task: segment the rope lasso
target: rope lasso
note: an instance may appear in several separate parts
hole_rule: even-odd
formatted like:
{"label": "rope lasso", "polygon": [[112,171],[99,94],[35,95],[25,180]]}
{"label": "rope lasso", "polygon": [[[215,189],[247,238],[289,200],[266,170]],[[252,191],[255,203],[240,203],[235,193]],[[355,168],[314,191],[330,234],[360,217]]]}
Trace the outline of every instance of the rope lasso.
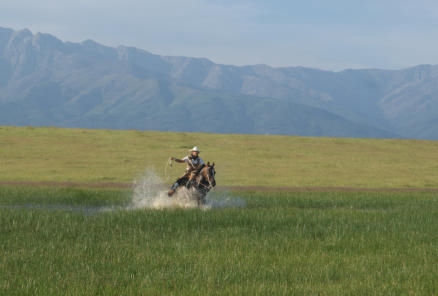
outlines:
{"label": "rope lasso", "polygon": [[166,183],[170,178],[170,175],[168,171],[169,166],[171,169],[173,166],[173,162],[171,157],[169,157],[169,158],[166,162],[164,170],[164,175]]}

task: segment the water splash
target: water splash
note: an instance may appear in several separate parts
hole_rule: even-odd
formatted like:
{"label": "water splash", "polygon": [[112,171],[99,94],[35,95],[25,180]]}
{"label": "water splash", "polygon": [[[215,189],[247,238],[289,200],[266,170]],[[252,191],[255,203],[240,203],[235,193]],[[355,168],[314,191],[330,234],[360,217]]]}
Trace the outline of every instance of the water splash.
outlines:
{"label": "water splash", "polygon": [[[148,169],[142,176],[135,179],[133,186],[133,196],[130,204],[126,209],[156,209],[179,208],[187,209],[199,207],[195,198],[193,189],[180,188],[171,198],[168,197],[167,192],[167,187],[153,169]],[[245,207],[245,201],[235,197],[232,197],[225,192],[212,192],[207,195],[207,200],[205,205],[200,206],[200,208],[206,210],[214,208],[241,207]]]}
{"label": "water splash", "polygon": [[82,213],[89,215],[108,212],[141,209],[165,209],[178,208],[182,209],[199,208],[206,210],[217,208],[241,208],[246,206],[245,201],[226,192],[214,190],[207,195],[206,203],[199,207],[193,193],[193,189],[180,188],[170,199],[167,194],[168,187],[156,173],[151,169],[147,169],[143,175],[134,180],[132,198],[128,205],[88,206],[79,206],[56,204],[31,204],[9,205],[0,205],[0,208],[22,209],[58,210]]}

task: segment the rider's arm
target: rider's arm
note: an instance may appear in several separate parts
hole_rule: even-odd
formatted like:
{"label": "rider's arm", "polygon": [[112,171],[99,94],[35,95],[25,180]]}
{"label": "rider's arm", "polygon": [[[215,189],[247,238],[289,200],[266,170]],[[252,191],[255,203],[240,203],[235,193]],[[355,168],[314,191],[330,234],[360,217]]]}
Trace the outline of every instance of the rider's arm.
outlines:
{"label": "rider's arm", "polygon": [[171,157],[171,161],[172,160],[178,163],[185,163],[185,160],[181,159],[178,159],[174,157]]}

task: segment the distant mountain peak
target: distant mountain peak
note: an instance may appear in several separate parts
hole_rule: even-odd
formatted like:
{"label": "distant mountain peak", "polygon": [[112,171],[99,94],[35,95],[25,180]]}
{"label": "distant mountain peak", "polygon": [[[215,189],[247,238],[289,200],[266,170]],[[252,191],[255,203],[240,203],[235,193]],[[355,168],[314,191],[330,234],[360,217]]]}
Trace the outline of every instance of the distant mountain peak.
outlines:
{"label": "distant mountain peak", "polygon": [[93,40],[89,39],[87,39],[82,42],[80,43],[86,46],[93,47],[102,46],[102,45],[98,43]]}
{"label": "distant mountain peak", "polygon": [[13,39],[29,39],[33,38],[33,35],[31,31],[27,29],[23,29],[18,31],[13,31],[12,38]]}

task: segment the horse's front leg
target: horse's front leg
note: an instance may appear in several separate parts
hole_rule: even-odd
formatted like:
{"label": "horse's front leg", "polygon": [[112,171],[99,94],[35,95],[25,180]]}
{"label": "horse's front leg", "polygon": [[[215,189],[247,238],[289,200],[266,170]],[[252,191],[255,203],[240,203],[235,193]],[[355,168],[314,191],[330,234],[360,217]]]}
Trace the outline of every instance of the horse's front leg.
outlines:
{"label": "horse's front leg", "polygon": [[199,195],[198,206],[201,205],[205,205],[206,203],[206,197],[207,193],[204,191],[202,191]]}

